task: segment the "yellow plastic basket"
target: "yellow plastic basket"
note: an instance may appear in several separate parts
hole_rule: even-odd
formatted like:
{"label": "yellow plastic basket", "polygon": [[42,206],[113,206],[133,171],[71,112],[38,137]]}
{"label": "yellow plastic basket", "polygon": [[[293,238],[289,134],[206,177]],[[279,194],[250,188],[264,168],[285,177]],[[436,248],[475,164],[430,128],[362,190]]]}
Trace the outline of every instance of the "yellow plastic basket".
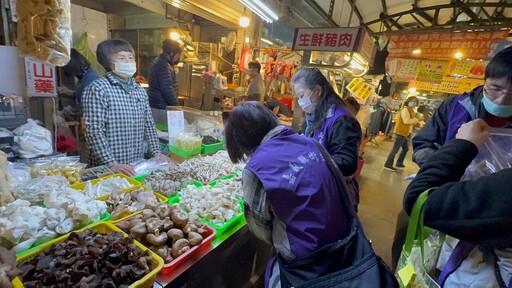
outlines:
{"label": "yellow plastic basket", "polygon": [[[133,186],[126,189],[119,191],[122,193],[130,191],[134,189],[140,188],[142,187],[141,183],[135,180],[134,179],[123,174],[112,174],[114,175],[110,175],[103,177],[95,179],[84,182],[74,184],[69,187],[76,190],[85,190],[86,184],[88,182],[89,182],[94,185],[102,180],[115,177],[120,177],[126,179],[129,183],[133,185]],[[105,196],[101,196],[96,198],[96,200],[102,200],[103,197],[107,196],[109,195],[105,195]]]}
{"label": "yellow plastic basket", "polygon": [[[128,287],[131,288],[148,288],[153,287],[153,283],[156,277],[163,267],[164,263],[163,259],[156,254],[150,250],[152,257],[151,261],[153,268],[150,272],[141,279],[135,282]],[[69,233],[44,244],[38,249],[25,254],[17,258],[17,263],[30,260],[44,250],[55,244],[59,243],[65,240],[69,237]],[[106,234],[116,232],[122,232],[125,237],[128,237],[128,235],[112,224],[108,222],[99,222],[94,225],[75,231],[76,232],[82,231],[86,229],[91,229],[97,231],[97,232]],[[12,282],[14,288],[23,288],[24,286],[20,278],[16,277]],[[138,246],[143,252],[149,249],[138,242],[134,240],[134,245]]]}

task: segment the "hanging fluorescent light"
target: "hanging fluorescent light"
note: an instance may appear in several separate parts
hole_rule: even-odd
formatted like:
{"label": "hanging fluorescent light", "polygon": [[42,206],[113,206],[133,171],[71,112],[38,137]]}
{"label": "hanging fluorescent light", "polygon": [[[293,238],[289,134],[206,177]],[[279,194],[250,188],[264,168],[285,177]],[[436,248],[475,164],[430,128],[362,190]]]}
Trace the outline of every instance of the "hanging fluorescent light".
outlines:
{"label": "hanging fluorescent light", "polygon": [[278,17],[272,10],[259,0],[251,0],[265,12],[274,20],[277,21],[278,19]]}
{"label": "hanging fluorescent light", "polygon": [[249,2],[247,1],[249,0],[240,0],[240,2],[241,2],[246,6],[252,11],[265,21],[268,23],[272,23],[272,20],[266,16],[265,17],[264,13],[253,4]]}
{"label": "hanging fluorescent light", "polygon": [[261,38],[261,41],[265,43],[270,45],[274,45],[275,44],[271,41],[265,38]]}
{"label": "hanging fluorescent light", "polygon": [[238,0],[241,2],[247,7],[261,18],[268,23],[272,23],[274,20],[278,20],[278,16],[268,7],[259,0]]}

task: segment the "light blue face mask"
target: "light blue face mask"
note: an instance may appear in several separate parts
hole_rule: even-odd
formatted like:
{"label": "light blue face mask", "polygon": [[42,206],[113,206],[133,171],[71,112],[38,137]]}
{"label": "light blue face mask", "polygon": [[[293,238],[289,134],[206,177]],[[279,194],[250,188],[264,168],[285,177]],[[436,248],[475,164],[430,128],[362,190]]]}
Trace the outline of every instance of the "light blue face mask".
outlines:
{"label": "light blue face mask", "polygon": [[503,118],[512,116],[512,105],[500,105],[496,104],[487,98],[487,97],[484,92],[484,94],[481,101],[483,104],[487,112],[498,117],[502,117]]}

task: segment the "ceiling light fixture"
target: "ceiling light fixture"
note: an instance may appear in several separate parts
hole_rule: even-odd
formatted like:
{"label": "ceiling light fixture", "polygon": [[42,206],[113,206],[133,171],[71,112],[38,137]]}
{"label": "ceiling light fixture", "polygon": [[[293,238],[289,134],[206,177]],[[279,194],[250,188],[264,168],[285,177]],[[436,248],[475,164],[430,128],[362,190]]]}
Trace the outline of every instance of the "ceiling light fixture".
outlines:
{"label": "ceiling light fixture", "polygon": [[178,32],[174,31],[173,30],[170,34],[171,41],[172,40],[174,40],[175,41],[180,39],[180,36]]}
{"label": "ceiling light fixture", "polygon": [[238,0],[242,3],[253,12],[259,16],[261,18],[268,23],[272,23],[274,21],[278,20],[278,16],[268,7],[259,0]]}
{"label": "ceiling light fixture", "polygon": [[421,53],[421,49],[416,49],[412,51],[412,54],[420,54]]}
{"label": "ceiling light fixture", "polygon": [[457,59],[461,59],[463,56],[464,55],[460,52],[456,52],[454,55],[455,58]]}
{"label": "ceiling light fixture", "polygon": [[265,38],[261,38],[261,41],[267,44],[271,45],[275,45],[273,42]]}
{"label": "ceiling light fixture", "polygon": [[242,28],[247,28],[250,24],[250,20],[247,16],[246,12],[246,8],[244,6],[244,11],[242,15],[239,20],[239,23]]}

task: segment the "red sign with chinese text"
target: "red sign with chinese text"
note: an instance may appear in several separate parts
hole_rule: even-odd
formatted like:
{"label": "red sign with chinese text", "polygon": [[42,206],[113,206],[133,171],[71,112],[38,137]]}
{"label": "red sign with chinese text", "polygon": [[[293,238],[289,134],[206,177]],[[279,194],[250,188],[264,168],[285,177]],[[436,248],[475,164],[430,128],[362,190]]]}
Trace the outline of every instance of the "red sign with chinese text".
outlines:
{"label": "red sign with chinese text", "polygon": [[[440,33],[418,34],[394,35],[389,36],[389,43],[388,50],[390,54],[388,57],[395,58],[404,58],[415,57],[431,59],[453,59],[455,52],[461,52],[464,58],[479,60],[486,57],[489,47],[489,43],[493,41],[504,40],[510,31],[506,31],[484,32],[446,32]],[[417,49],[421,50],[421,54],[413,55],[411,52]]]}
{"label": "red sign with chinese text", "polygon": [[53,97],[57,95],[57,88],[55,68],[53,68],[29,57],[25,57],[25,70],[27,89],[27,96],[35,96],[44,97],[46,96]]}
{"label": "red sign with chinese text", "polygon": [[296,28],[295,31],[292,49],[294,50],[315,51],[327,51],[350,52],[358,52],[362,45],[364,34],[364,30],[359,27],[349,27],[345,28],[341,27],[342,28]]}

